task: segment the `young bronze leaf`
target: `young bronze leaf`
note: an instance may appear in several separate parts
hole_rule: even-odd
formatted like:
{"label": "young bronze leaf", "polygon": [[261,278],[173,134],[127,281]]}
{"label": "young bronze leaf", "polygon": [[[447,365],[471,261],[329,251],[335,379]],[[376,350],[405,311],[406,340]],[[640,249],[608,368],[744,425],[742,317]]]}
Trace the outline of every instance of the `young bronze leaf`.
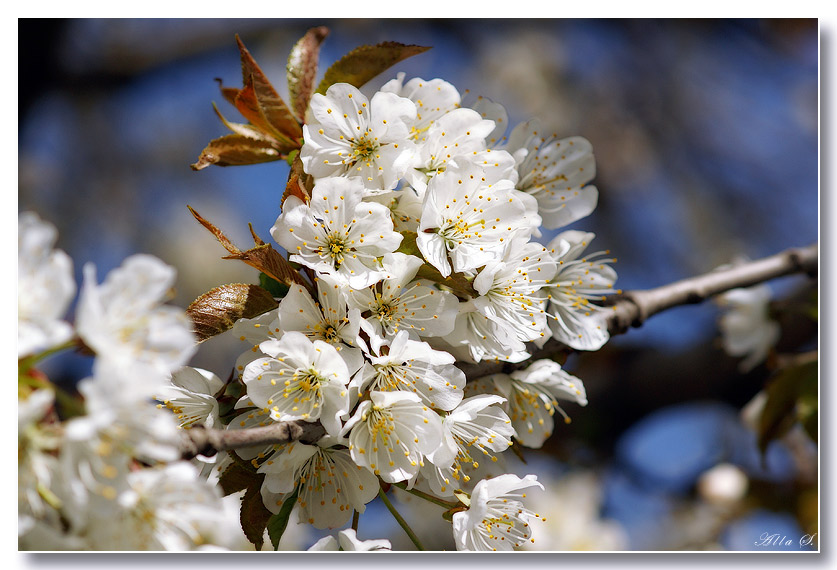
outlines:
{"label": "young bronze leaf", "polygon": [[317,89],[317,93],[324,94],[331,85],[341,82],[348,83],[356,87],[361,86],[393,65],[409,57],[422,53],[431,48],[417,45],[407,45],[396,42],[384,42],[373,46],[361,46],[353,50],[329,67]]}
{"label": "young bronze leaf", "polygon": [[261,131],[267,136],[275,140],[277,145],[282,148],[287,152],[292,149],[299,148],[300,144],[296,142],[275,128],[265,113],[256,95],[253,85],[249,84],[239,91],[235,101],[236,107],[243,116],[254,126]]}
{"label": "young bronze leaf", "polygon": [[264,474],[259,474],[254,485],[248,487],[242,501],[240,513],[240,522],[245,535],[249,541],[256,546],[256,550],[260,550],[264,542],[264,532],[270,519],[273,515],[264,505],[260,491],[261,483],[265,477]]}
{"label": "young bronze leaf", "polygon": [[187,207],[197,221],[212,233],[225,249],[231,253],[241,253],[241,250],[230,241],[221,230],[205,219],[195,210],[190,206],[187,205]]}
{"label": "young bronze leaf", "polygon": [[289,285],[298,284],[310,289],[310,286],[293,266],[277,251],[269,244],[262,243],[248,250],[222,257],[225,259],[238,259],[257,269],[277,281]]}
{"label": "young bronze leaf", "polygon": [[193,322],[196,335],[200,342],[231,329],[236,321],[241,318],[252,318],[276,308],[278,304],[269,292],[257,285],[236,283],[217,287],[205,293],[192,302],[186,311]]}
{"label": "young bronze leaf", "polygon": [[238,94],[239,90],[238,88],[224,87],[222,78],[215,78],[219,85],[219,88],[223,97],[231,104],[235,107],[235,100]]}
{"label": "young bronze leaf", "polygon": [[264,132],[248,124],[236,123],[228,121],[213,102],[213,108],[216,114],[223,124],[234,133],[253,139],[270,143],[273,141]]}
{"label": "young bronze leaf", "polygon": [[197,162],[189,166],[196,172],[214,164],[220,166],[232,166],[265,163],[282,159],[283,155],[270,142],[255,139],[239,134],[230,134],[211,141],[202,152]]}
{"label": "young bronze leaf", "polygon": [[245,87],[252,85],[257,100],[265,116],[273,128],[285,136],[293,140],[299,139],[302,135],[302,130],[299,123],[273,87],[237,34],[236,39],[240,50],[242,67],[243,83]]}
{"label": "young bronze leaf", "polygon": [[310,202],[310,191],[313,186],[313,178],[304,172],[302,162],[298,154],[294,158],[285,191],[282,197],[281,203],[283,206],[287,197],[291,195],[295,196],[306,203]]}
{"label": "young bronze leaf", "polygon": [[291,105],[296,117],[300,122],[304,122],[305,112],[313,92],[315,79],[317,71],[320,46],[329,33],[328,28],[321,26],[308,30],[304,36],[296,43],[290,53],[287,64],[287,76]]}
{"label": "young bronze leaf", "polygon": [[269,244],[267,244],[257,236],[250,225],[250,230],[256,246],[246,251],[242,251],[236,246],[213,224],[202,217],[192,208],[187,206],[195,218],[216,237],[221,244],[231,255],[222,258],[227,259],[238,259],[257,269],[277,281],[289,285],[296,283],[311,289],[311,286],[284,257]]}

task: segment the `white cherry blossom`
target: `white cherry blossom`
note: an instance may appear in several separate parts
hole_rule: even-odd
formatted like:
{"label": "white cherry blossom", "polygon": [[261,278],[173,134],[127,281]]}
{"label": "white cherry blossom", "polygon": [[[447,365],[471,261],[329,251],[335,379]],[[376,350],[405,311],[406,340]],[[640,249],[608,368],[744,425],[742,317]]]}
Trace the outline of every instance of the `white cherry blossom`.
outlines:
{"label": "white cherry blossom", "polygon": [[411,136],[416,137],[425,131],[441,117],[459,107],[461,100],[458,90],[451,84],[441,79],[425,80],[421,78],[414,78],[404,83],[405,73],[399,72],[396,77],[382,86],[381,91],[390,93],[410,99],[416,105],[417,111],[416,119],[411,129]]}
{"label": "white cherry blossom", "polygon": [[160,394],[156,395],[155,399],[161,402],[158,407],[165,407],[174,414],[179,427],[188,428],[194,425],[201,425],[208,428],[220,427],[219,407],[218,402],[214,396],[223,388],[224,383],[218,376],[207,370],[185,366],[175,371],[171,374],[171,385],[162,390]]}
{"label": "white cherry blossom", "polygon": [[111,509],[107,511],[93,511],[78,532],[86,542],[86,549],[95,550],[143,551],[154,550],[180,551],[189,550],[213,541],[214,530],[221,520],[223,513],[219,488],[200,479],[197,471],[190,463],[177,462],[160,468],[146,468],[131,472],[126,477],[126,486],[111,502]]}
{"label": "white cherry blossom", "polygon": [[346,362],[351,375],[363,365],[363,358],[358,339],[359,326],[361,319],[360,310],[347,307],[347,292],[345,286],[327,276],[320,276],[316,281],[318,297],[316,303],[305,287],[293,285],[280,303],[277,315],[277,320],[270,325],[273,334],[279,336],[286,331],[295,331],[303,333],[312,340],[321,340],[330,344],[337,350]]}
{"label": "white cherry blossom", "polygon": [[511,239],[527,239],[540,224],[536,201],[530,196],[515,190],[511,181],[502,180],[493,184],[486,181],[483,170],[472,163],[462,166],[452,167],[436,175],[429,184],[425,198],[416,243],[425,259],[445,277],[453,273],[476,269],[491,261],[500,259]]}
{"label": "white cherry blossom", "polygon": [[536,361],[524,370],[513,371],[510,375],[496,374],[489,377],[498,391],[507,401],[505,406],[515,431],[515,436],[525,447],[540,448],[553,431],[554,425],[552,417],[557,409],[567,424],[571,420],[559,405],[558,400],[568,400],[583,406],[587,405],[586,392],[581,380],[565,371],[557,362],[545,359]]}
{"label": "white cherry blossom", "polygon": [[728,355],[744,357],[738,366],[742,372],[747,372],[766,359],[769,352],[779,339],[781,333],[780,324],[770,318],[769,305],[772,295],[770,289],[766,284],[746,288],[733,289],[719,296],[717,301],[724,311],[718,323],[721,334],[722,346]]}
{"label": "white cherry blossom", "polygon": [[483,360],[502,360],[510,362],[520,362],[529,357],[525,344],[518,336],[511,324],[505,321],[490,317],[478,308],[475,301],[459,302],[459,310],[455,323],[454,330],[444,338],[446,342],[456,347],[460,347],[459,355],[464,358],[466,354],[475,362],[479,362]]}
{"label": "white cherry blossom", "polygon": [[273,339],[261,343],[260,350],[269,356],[254,360],[245,367],[243,380],[247,387],[247,394],[244,399],[253,403],[256,407],[269,409],[271,418],[276,421],[287,421],[298,420],[313,421],[319,419],[330,435],[336,435],[341,426],[340,417],[348,411],[349,401],[347,388],[349,373],[346,364],[332,345],[319,340],[311,341],[301,332],[286,332],[279,340]]}
{"label": "white cherry blossom", "polygon": [[359,310],[369,314],[366,318],[374,327],[376,334],[392,337],[401,330],[408,331],[414,338],[430,336],[443,336],[452,331],[457,313],[458,300],[453,294],[439,289],[431,282],[423,280],[414,280],[416,273],[423,264],[422,260],[417,257],[397,252],[383,256],[382,266],[389,276],[378,284],[368,288],[351,291],[349,299],[352,306]]}
{"label": "white cherry blossom", "polygon": [[372,202],[362,202],[363,189],[358,182],[344,178],[327,178],[316,183],[312,193],[311,201],[307,204],[295,196],[289,196],[285,201],[282,212],[271,230],[272,237],[291,254],[290,259],[313,269],[319,273],[328,274],[354,288],[362,288],[374,284],[386,275],[381,270],[378,258],[397,249],[402,239],[401,235],[394,232],[389,210],[381,204]]}
{"label": "white cherry blossom", "polygon": [[508,113],[503,105],[499,104],[484,96],[479,96],[466,106],[478,112],[482,118],[493,121],[495,125],[494,130],[487,136],[487,144],[489,148],[502,148],[506,141],[504,135],[509,126]]}
{"label": "white cherry blossom", "polygon": [[[493,157],[483,156],[486,149],[485,138],[495,127],[492,121],[483,120],[477,112],[471,109],[459,108],[442,115],[424,132],[417,134],[418,154],[413,167],[407,174],[406,181],[421,196],[425,193],[428,181],[438,173],[444,171],[448,165],[467,160],[478,161],[473,157],[479,153],[488,166],[488,159]],[[509,156],[507,163],[513,167],[514,161]],[[503,159],[498,152],[496,162]]]}
{"label": "white cherry blossom", "polygon": [[500,321],[514,330],[519,340],[528,341],[543,338],[549,334],[546,312],[547,299],[546,294],[541,291],[554,276],[557,270],[556,263],[545,247],[537,242],[512,241],[502,260],[489,262],[474,279],[473,286],[480,295],[472,302],[480,311],[492,320]]}
{"label": "white cherry blossom", "polygon": [[573,348],[580,350],[599,350],[609,339],[606,318],[611,310],[590,302],[604,300],[604,295],[619,292],[613,288],[617,277],[615,270],[608,264],[617,261],[613,258],[602,258],[607,252],[597,252],[581,257],[596,234],[570,230],[557,235],[547,247],[558,265],[558,271],[550,284],[543,289],[550,301],[546,309],[550,316],[549,325],[555,338]]}
{"label": "white cherry blossom", "polygon": [[442,419],[442,441],[439,447],[427,457],[431,463],[426,463],[421,472],[425,477],[434,493],[440,496],[452,496],[457,489],[470,480],[470,476],[463,472],[463,466],[469,466],[477,470],[482,461],[497,462],[496,454],[504,451],[512,445],[511,438],[514,433],[511,421],[498,404],[504,402],[504,398],[494,395],[478,395],[463,400],[458,406]]}
{"label": "white cherry blossom", "polygon": [[369,100],[357,88],[345,83],[337,83],[329,87],[325,95],[314,94],[310,103],[309,122],[303,126],[304,144],[299,154],[306,172],[318,179],[329,177],[345,177],[358,180],[368,195],[394,189],[414,160],[415,146],[408,138],[416,116],[416,106],[411,100],[386,92],[378,92]]}
{"label": "white cherry blossom", "polygon": [[355,529],[345,529],[338,532],[336,540],[333,536],[327,536],[319,540],[307,550],[310,551],[336,551],[340,550],[345,551],[388,551],[392,548],[389,540],[384,539],[358,540]]}
{"label": "white cherry blossom", "polygon": [[407,232],[417,232],[421,217],[423,199],[423,192],[421,196],[412,187],[406,186],[399,190],[393,191],[385,193],[368,198],[368,201],[377,202],[389,208],[395,231],[400,233]]}
{"label": "white cherry blossom", "polygon": [[595,209],[598,199],[597,187],[588,184],[595,176],[595,161],[591,144],[587,139],[577,136],[560,139],[555,135],[547,136],[542,133],[543,128],[536,119],[517,126],[512,132],[504,149],[520,159],[516,167],[519,177],[515,188],[534,196],[538,202],[538,212],[543,221],[543,227],[549,229],[560,228],[587,216]]}
{"label": "white cherry blossom", "polygon": [[161,304],[170,294],[175,278],[175,270],[153,256],[138,254],[127,258],[120,267],[110,271],[102,285],[96,285],[96,269],[91,263],[84,266],[84,283],[77,312],[76,327],[79,335],[100,357],[113,360],[125,366],[147,366],[164,375],[185,364],[197,348],[192,322],[182,309]]}
{"label": "white cherry blossom", "polygon": [[522,546],[530,539],[532,532],[530,521],[539,519],[546,520],[525,506],[522,500],[528,497],[525,490],[544,487],[537,480],[536,475],[526,475],[523,479],[511,474],[505,474],[494,478],[480,481],[472,491],[468,510],[455,513],[452,519],[454,537],[457,551],[511,551],[516,547]]}
{"label": "white cherry blossom", "polygon": [[445,352],[432,349],[427,343],[410,340],[406,331],[401,331],[387,344],[372,336],[372,352],[369,356],[369,361],[365,364],[358,381],[361,394],[374,391],[390,392],[395,391],[403,391],[416,394],[425,405],[442,410],[452,410],[462,399],[466,381],[464,373],[453,365],[455,361],[454,357]]}
{"label": "white cherry blossom", "polygon": [[300,520],[308,523],[319,529],[340,527],[350,520],[353,510],[363,514],[365,505],[377,496],[379,482],[369,469],[355,464],[348,450],[342,447],[333,447],[336,438],[326,437],[315,445],[308,445],[297,442],[288,445],[284,451],[265,461],[258,470],[265,475],[263,486],[270,494],[286,494],[266,506],[273,512],[278,512],[287,494],[298,488],[297,502],[300,510]]}
{"label": "white cherry blossom", "polygon": [[18,227],[18,359],[53,347],[69,340],[72,335],[72,327],[62,319],[76,291],[72,261],[64,251],[52,249],[58,236],[55,226],[41,220],[34,212],[19,213]]}
{"label": "white cherry blossom", "polygon": [[354,462],[371,470],[383,480],[392,483],[413,479],[417,475],[425,457],[439,445],[441,438],[441,420],[435,412],[421,403],[418,396],[410,392],[372,392],[369,400],[362,401],[351,419],[346,422],[342,434],[349,433],[349,449]]}

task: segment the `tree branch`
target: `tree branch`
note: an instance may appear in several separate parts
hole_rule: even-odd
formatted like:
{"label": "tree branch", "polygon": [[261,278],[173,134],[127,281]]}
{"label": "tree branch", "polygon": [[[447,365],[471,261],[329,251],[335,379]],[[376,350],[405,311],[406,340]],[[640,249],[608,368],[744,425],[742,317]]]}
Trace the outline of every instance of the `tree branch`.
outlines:
{"label": "tree branch", "polygon": [[[640,327],[650,316],[680,305],[700,303],[715,295],[737,288],[747,287],[786,275],[802,272],[816,278],[818,270],[818,244],[814,244],[801,248],[792,248],[772,256],[711,272],[652,289],[626,292],[612,298],[613,314],[607,323],[611,335],[621,334],[633,327]],[[287,443],[295,441],[310,444],[319,440],[326,432],[319,422],[294,421],[241,430],[225,430],[196,427],[183,431],[182,458],[192,458],[199,454],[209,456],[219,451]],[[530,361],[514,364],[500,362],[456,363],[469,380],[488,375],[517,369],[536,359],[553,357],[563,352],[573,352],[565,345],[551,338],[541,349],[533,351]]]}
{"label": "tree branch", "polygon": [[246,429],[229,430],[206,428],[199,426],[194,426],[181,432],[181,455],[183,459],[191,459],[198,455],[212,456],[221,451],[251,447],[290,443],[297,441],[308,444],[313,444],[324,436],[327,432],[319,422],[290,421],[292,422],[278,422],[274,424]]}
{"label": "tree branch", "polygon": [[[626,333],[631,327],[638,328],[650,317],[665,310],[682,305],[700,303],[715,295],[737,288],[747,287],[776,278],[796,273],[804,273],[816,278],[818,269],[818,243],[800,248],[792,248],[768,257],[713,271],[652,289],[626,292],[610,298],[609,302],[613,307],[613,314],[608,321],[608,329],[611,335]],[[568,354],[574,350],[551,338],[542,348],[532,352],[532,357],[525,362],[514,364],[501,362],[457,363],[458,367],[464,371],[469,381],[482,376],[515,370],[534,360],[553,357],[563,352]]]}

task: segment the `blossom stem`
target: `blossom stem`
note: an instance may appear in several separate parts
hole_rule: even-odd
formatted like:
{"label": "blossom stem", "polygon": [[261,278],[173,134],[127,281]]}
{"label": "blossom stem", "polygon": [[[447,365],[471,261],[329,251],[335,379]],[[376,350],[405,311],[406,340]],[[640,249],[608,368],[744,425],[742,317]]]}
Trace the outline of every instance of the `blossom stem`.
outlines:
{"label": "blossom stem", "polygon": [[408,524],[397,511],[381,487],[379,490],[379,495],[387,508],[399,524],[404,530],[418,550],[422,551],[426,550]]}
{"label": "blossom stem", "polygon": [[359,519],[359,513],[356,509],[353,514],[352,522],[351,527],[356,533],[358,529]]}
{"label": "blossom stem", "polygon": [[416,489],[408,489],[406,482],[401,482],[395,483],[393,485],[416,496],[448,509],[454,508],[461,505],[458,503],[448,502]]}
{"label": "blossom stem", "polygon": [[42,352],[25,358],[19,361],[19,375],[24,375],[37,363],[52,355],[77,346],[77,342],[75,338],[64,343],[46,350]]}

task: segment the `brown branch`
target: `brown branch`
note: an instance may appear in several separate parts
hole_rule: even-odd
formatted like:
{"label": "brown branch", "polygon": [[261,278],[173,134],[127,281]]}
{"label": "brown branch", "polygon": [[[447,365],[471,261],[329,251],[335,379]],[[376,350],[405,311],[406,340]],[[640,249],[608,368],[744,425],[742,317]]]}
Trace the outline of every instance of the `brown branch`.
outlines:
{"label": "brown branch", "polygon": [[[723,269],[718,269],[705,274],[647,290],[630,291],[611,298],[610,303],[613,307],[613,314],[608,321],[608,329],[611,335],[626,333],[631,327],[639,327],[650,317],[665,310],[681,305],[701,303],[711,297],[736,288],[747,287],[776,278],[796,273],[804,273],[816,278],[818,267],[818,244],[813,244],[802,248],[792,248],[768,257]],[[524,366],[534,360],[553,357],[562,353],[571,353],[572,349],[552,338],[540,349],[533,351],[530,359],[522,363],[512,364],[502,362],[464,363],[456,364],[465,373],[468,380],[487,375],[510,371]]]}
{"label": "brown branch", "polygon": [[[631,327],[640,327],[650,316],[677,306],[702,302],[713,296],[735,288],[747,287],[775,278],[796,273],[805,273],[815,278],[818,270],[818,245],[813,244],[802,248],[793,248],[769,257],[714,271],[653,289],[626,292],[612,299],[614,314],[609,318],[608,329],[612,335],[625,333]],[[239,430],[225,430],[196,427],[183,431],[183,458],[192,458],[199,454],[210,456],[219,451],[286,443],[297,441],[310,444],[319,440],[326,432],[319,422],[312,423],[297,421]],[[514,364],[499,362],[457,363],[469,380],[500,372],[507,372],[524,366],[532,360],[552,357],[572,350],[558,341],[550,340],[540,349],[533,351],[530,361]]]}
{"label": "brown branch", "polygon": [[292,422],[278,422],[274,424],[246,429],[232,430],[215,429],[196,426],[182,431],[181,444],[181,456],[185,459],[191,459],[198,455],[211,456],[221,451],[288,443],[297,441],[308,444],[314,443],[323,437],[327,432],[319,422],[290,421]]}

